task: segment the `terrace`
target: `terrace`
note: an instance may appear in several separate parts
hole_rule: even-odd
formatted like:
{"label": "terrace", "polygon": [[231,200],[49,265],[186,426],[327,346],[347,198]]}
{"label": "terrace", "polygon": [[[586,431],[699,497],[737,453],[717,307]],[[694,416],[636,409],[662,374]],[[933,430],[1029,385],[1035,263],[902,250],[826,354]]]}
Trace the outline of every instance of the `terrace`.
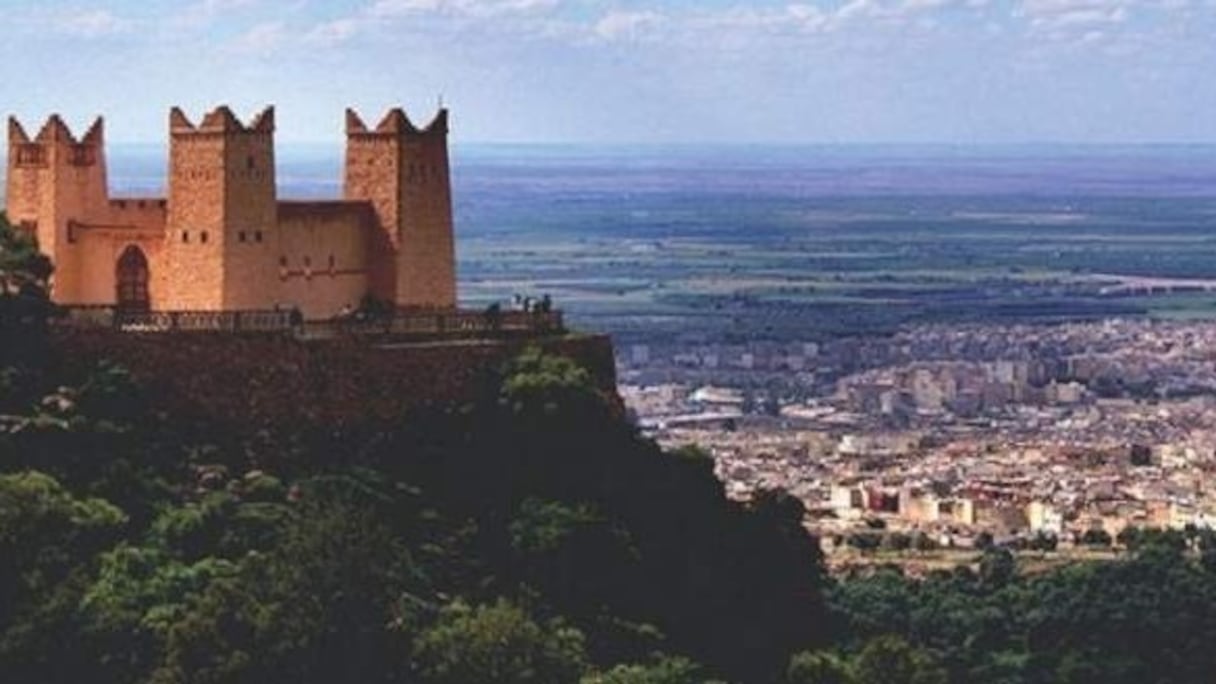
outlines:
{"label": "terrace", "polygon": [[129,333],[212,332],[291,335],[304,340],[344,337],[367,338],[375,340],[447,340],[530,337],[565,333],[562,311],[480,311],[458,310],[433,311],[408,311],[371,315],[355,314],[324,320],[302,321],[289,310],[177,311],[131,311],[112,306],[76,306],[63,308],[63,315],[56,322],[61,326],[111,329]]}

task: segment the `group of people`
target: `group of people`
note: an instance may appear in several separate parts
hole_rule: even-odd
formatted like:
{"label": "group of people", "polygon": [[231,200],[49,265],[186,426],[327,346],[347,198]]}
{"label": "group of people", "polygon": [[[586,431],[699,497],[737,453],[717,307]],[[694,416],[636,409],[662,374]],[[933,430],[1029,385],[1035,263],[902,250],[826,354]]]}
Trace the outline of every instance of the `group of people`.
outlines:
{"label": "group of people", "polygon": [[[547,314],[553,311],[553,304],[551,296],[546,294],[538,298],[516,294],[512,298],[513,310],[533,314]],[[362,304],[359,308],[347,303],[338,313],[334,314],[331,320],[337,323],[342,323],[379,317]],[[502,305],[497,301],[485,308],[484,315],[489,328],[496,329],[501,328],[502,318]],[[288,311],[290,327],[297,331],[303,327],[304,317],[300,309],[294,306],[288,309],[276,303],[274,311]]]}
{"label": "group of people", "polygon": [[549,294],[544,294],[540,299],[536,299],[516,293],[511,300],[517,310],[530,313],[549,313],[552,309],[552,301]]}
{"label": "group of people", "polygon": [[[512,298],[513,310],[533,314],[549,314],[553,309],[551,297],[547,294],[538,299],[529,296],[525,296],[517,293]],[[484,316],[488,328],[495,330],[500,330],[502,323],[502,305],[498,302],[493,302],[485,309]]]}

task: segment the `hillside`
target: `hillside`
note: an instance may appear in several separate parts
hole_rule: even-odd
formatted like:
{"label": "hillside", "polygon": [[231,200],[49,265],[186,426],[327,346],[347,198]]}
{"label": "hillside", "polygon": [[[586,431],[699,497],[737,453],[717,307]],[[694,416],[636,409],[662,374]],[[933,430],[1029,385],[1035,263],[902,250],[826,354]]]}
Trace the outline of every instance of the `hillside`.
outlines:
{"label": "hillside", "polygon": [[[339,422],[308,411],[279,411],[277,421],[235,421],[220,409],[209,414],[166,396],[166,385],[146,381],[95,351],[74,356],[73,341],[47,332],[43,286],[48,268],[6,230],[3,269],[13,292],[3,298],[0,421],[0,670],[8,681],[51,682],[570,681],[652,670],[682,679],[709,675],[762,682],[778,675],[792,650],[816,640],[822,610],[818,548],[801,530],[801,505],[777,495],[746,506],[726,501],[708,459],[697,453],[664,454],[623,421],[617,400],[590,373],[566,358],[528,349],[497,372],[483,375],[480,390],[467,400],[402,405],[398,411],[376,410],[382,387],[368,389],[366,411],[347,411]],[[225,375],[214,356],[195,369],[200,376]],[[328,354],[373,353],[349,347]],[[352,384],[343,402],[360,399]]]}
{"label": "hillside", "polygon": [[[341,407],[368,401],[367,411],[310,412],[306,385],[286,387],[304,406],[255,412],[265,387],[190,402],[180,388],[208,387],[208,381],[157,383],[151,362],[126,349],[128,368],[83,342],[55,333],[44,289],[52,267],[0,220],[0,681],[53,684],[334,682],[670,684],[702,681],[879,684],[962,682],[1207,682],[1216,665],[1216,534],[1198,528],[1132,536],[1122,559],[1023,575],[1009,551],[992,548],[977,554],[975,565],[911,580],[892,568],[834,581],[824,576],[816,542],[802,530],[802,504],[778,493],[765,493],[746,505],[726,500],[707,455],[695,450],[663,452],[626,423],[612,389],[569,357],[532,348],[466,382],[476,390],[440,401],[373,407],[382,385],[361,399],[355,382],[345,385]],[[359,348],[292,351],[333,365]],[[196,371],[242,388],[212,355]],[[248,412],[223,411],[223,403],[247,406]]]}

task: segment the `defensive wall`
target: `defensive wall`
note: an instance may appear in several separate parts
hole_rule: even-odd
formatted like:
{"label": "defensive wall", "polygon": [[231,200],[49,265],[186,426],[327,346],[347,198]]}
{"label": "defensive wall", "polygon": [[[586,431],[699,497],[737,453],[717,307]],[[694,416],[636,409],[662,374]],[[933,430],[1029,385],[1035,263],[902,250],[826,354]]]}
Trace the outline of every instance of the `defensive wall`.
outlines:
{"label": "defensive wall", "polygon": [[137,333],[96,326],[55,326],[51,337],[61,363],[70,370],[82,371],[106,359],[126,367],[152,400],[177,416],[198,418],[239,429],[278,424],[288,425],[315,424],[339,430],[348,425],[398,420],[419,408],[456,405],[476,398],[506,362],[530,346],[571,358],[591,372],[598,385],[611,397],[617,397],[612,344],[607,336],[562,334],[457,340],[374,343],[362,338],[340,335],[327,339],[302,339],[290,334],[185,331]]}

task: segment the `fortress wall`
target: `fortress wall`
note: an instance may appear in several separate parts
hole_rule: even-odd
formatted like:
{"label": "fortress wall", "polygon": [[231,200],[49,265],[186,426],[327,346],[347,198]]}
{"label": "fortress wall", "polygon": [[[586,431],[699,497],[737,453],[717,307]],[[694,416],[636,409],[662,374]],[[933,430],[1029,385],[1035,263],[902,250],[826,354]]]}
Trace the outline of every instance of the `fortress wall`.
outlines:
{"label": "fortress wall", "polygon": [[102,224],[128,226],[143,231],[163,231],[166,225],[167,215],[167,201],[163,198],[123,198],[110,200],[106,212],[96,218],[88,217]]}
{"label": "fortress wall", "polygon": [[[157,304],[157,308],[176,310],[223,310],[223,276],[221,259],[223,234],[222,214],[224,205],[224,157],[223,140],[219,136],[183,135],[173,134],[170,146],[169,205],[164,251],[166,257],[159,266],[163,270],[167,296]],[[206,231],[207,242],[201,241]]]}
{"label": "fortress wall", "polygon": [[162,199],[126,199],[110,201],[105,211],[100,211],[81,218],[88,219],[70,228],[73,240],[70,245],[77,257],[74,261],[56,264],[56,278],[71,272],[69,278],[77,284],[72,303],[82,305],[112,305],[116,303],[116,268],[120,256],[127,247],[133,245],[141,249],[150,264],[149,295],[154,307],[163,299],[165,284],[161,258],[166,216],[166,204]]}
{"label": "fortress wall", "polygon": [[404,137],[402,144],[402,158],[399,171],[402,194],[401,244],[399,252],[397,295],[397,304],[407,307],[456,307],[454,242],[445,119],[437,123],[443,126],[419,135]]}
{"label": "fortress wall", "polygon": [[275,245],[278,230],[273,141],[270,133],[250,131],[226,134],[224,155],[225,193],[222,223],[224,235],[223,267],[224,275],[224,308],[230,310],[273,308],[280,283],[276,266],[278,255]]}
{"label": "fortress wall", "polygon": [[612,345],[607,336],[568,336],[529,341],[487,341],[417,344],[394,348],[376,348],[356,340],[302,342],[286,336],[193,333],[135,334],[99,329],[58,329],[54,342],[65,366],[79,370],[106,358],[126,366],[156,402],[186,418],[197,416],[242,430],[268,424],[299,424],[303,421],[336,429],[368,419],[394,421],[423,406],[456,404],[476,397],[491,376],[508,360],[531,344],[576,360],[593,373],[601,387],[615,397],[615,372]]}
{"label": "fortress wall", "polygon": [[80,263],[84,255],[82,246],[68,239],[68,227],[71,222],[86,218],[96,206],[88,202],[100,174],[95,165],[87,166],[68,164],[68,158],[71,153],[64,143],[55,143],[48,151],[48,157],[53,161],[42,184],[43,204],[38,220],[39,246],[45,252],[53,254],[56,269],[52,279],[53,294],[57,300],[75,302],[80,300],[85,286],[80,277]]}
{"label": "fortress wall", "polygon": [[[344,201],[282,204],[276,201],[273,108],[266,109],[245,126],[227,107],[218,107],[195,126],[177,107],[170,110],[168,192],[165,198],[107,198],[103,121],[99,119],[79,141],[54,114],[32,139],[17,121],[10,118],[6,207],[11,222],[38,235],[40,246],[56,263],[51,296],[61,304],[114,304],[117,258],[127,246],[139,246],[148,260],[152,309],[205,311],[265,309],[280,305],[298,305],[309,318],[322,319],[357,303],[369,292],[402,308],[452,309],[456,302],[446,109],[424,128],[415,127],[400,108],[392,109],[373,130],[348,110]],[[161,234],[160,245],[154,245],[153,233]]]}
{"label": "fortress wall", "polygon": [[[7,217],[15,225],[25,221],[37,221],[40,213],[44,180],[44,166],[18,165],[23,153],[16,148],[10,131],[10,142],[7,163],[5,200]],[[25,154],[35,154],[34,147],[40,149],[37,153],[41,154],[40,147],[26,143],[22,146],[30,149]]]}
{"label": "fortress wall", "polygon": [[357,200],[369,203],[374,216],[373,223],[377,228],[374,238],[375,253],[379,258],[370,264],[369,286],[377,298],[387,301],[395,301],[397,284],[395,257],[400,238],[398,228],[400,216],[398,185],[399,146],[396,137],[366,134],[348,134],[343,175],[344,188],[343,197],[347,200]]}
{"label": "fortress wall", "polygon": [[75,264],[78,286],[77,297],[72,303],[84,305],[113,305],[117,302],[116,271],[119,259],[126,247],[134,245],[142,250],[149,264],[149,297],[155,308],[164,296],[165,278],[161,255],[163,242],[163,232],[157,229],[107,228],[87,228],[77,231],[75,245],[81,255]]}
{"label": "fortress wall", "polygon": [[272,268],[279,280],[277,303],[287,307],[298,306],[309,320],[330,318],[347,306],[357,308],[368,289],[368,255],[373,251],[368,243],[372,217],[370,207],[363,203],[333,202],[285,202],[279,204],[278,255]]}

